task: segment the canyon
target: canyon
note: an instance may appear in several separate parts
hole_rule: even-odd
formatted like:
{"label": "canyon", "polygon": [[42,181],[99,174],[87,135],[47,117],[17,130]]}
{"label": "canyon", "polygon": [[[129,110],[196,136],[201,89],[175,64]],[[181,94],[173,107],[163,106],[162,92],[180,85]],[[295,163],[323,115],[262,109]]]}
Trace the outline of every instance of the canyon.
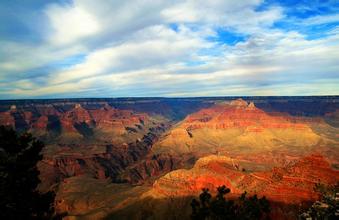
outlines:
{"label": "canyon", "polygon": [[273,204],[271,217],[275,219],[295,219],[298,214],[295,207],[317,200],[320,195],[314,188],[315,184],[333,185],[339,182],[339,132],[338,121],[339,97],[253,97],[167,98],[76,99],[46,100],[9,100],[0,102],[0,124],[14,128],[19,132],[29,132],[44,142],[43,159],[38,165],[41,182],[38,188],[41,192],[56,191],[55,205],[58,213],[67,213],[64,219],[138,219],[142,218],[163,219],[189,219],[191,199],[199,195],[201,188],[207,187],[214,193],[217,186],[224,185],[231,189],[230,198],[235,198],[245,191],[252,195],[266,196]]}

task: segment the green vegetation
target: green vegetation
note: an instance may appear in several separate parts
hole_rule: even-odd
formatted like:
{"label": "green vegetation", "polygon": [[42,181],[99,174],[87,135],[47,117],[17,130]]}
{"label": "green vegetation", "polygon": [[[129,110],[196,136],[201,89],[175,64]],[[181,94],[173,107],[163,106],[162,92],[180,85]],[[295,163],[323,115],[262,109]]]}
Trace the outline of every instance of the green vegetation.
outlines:
{"label": "green vegetation", "polygon": [[268,200],[264,197],[259,199],[256,195],[249,197],[246,196],[247,193],[245,191],[236,201],[230,200],[226,200],[225,195],[230,192],[230,189],[223,185],[217,188],[217,194],[214,198],[209,192],[209,189],[203,188],[198,201],[194,198],[191,203],[192,212],[191,218],[195,220],[203,220],[208,219],[212,220],[231,219],[251,220],[258,219],[263,219],[268,218],[268,214],[270,211],[270,206]]}
{"label": "green vegetation", "polygon": [[306,211],[301,214],[300,213],[299,219],[304,220],[334,220],[339,218],[339,184],[333,185],[329,185],[329,186],[318,183],[315,187],[315,190],[321,193],[322,197],[320,201],[318,201],[314,202],[310,208]]}
{"label": "green vegetation", "polygon": [[27,133],[18,136],[13,129],[9,129],[3,126],[0,126],[0,211],[0,219],[52,219],[54,211],[52,204],[54,200],[54,193],[50,192],[45,194],[41,194],[35,189],[40,182],[38,175],[39,173],[36,165],[42,158],[40,152],[45,145]]}

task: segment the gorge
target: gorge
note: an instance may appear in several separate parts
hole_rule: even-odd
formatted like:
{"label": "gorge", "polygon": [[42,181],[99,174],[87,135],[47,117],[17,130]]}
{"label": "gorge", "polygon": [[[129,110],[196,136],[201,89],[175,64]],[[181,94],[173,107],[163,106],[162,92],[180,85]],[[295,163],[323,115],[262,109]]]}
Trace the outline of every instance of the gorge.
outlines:
{"label": "gorge", "polygon": [[86,99],[32,100],[16,100],[0,101],[0,124],[14,128],[19,132],[28,131],[46,144],[43,154],[43,160],[38,164],[41,182],[38,188],[42,193],[51,190],[56,192],[55,205],[57,213],[67,213],[65,219],[138,219],[143,217],[158,219],[189,219],[190,211],[190,200],[198,195],[202,188],[210,188],[214,194],[217,186],[224,185],[231,189],[230,198],[236,197],[245,191],[249,193],[267,197],[272,203],[271,217],[275,219],[295,219],[298,214],[298,207],[319,199],[320,194],[313,188],[317,184],[333,185],[339,182],[338,119],[339,99],[336,95],[329,97],[256,97],[166,98]]}

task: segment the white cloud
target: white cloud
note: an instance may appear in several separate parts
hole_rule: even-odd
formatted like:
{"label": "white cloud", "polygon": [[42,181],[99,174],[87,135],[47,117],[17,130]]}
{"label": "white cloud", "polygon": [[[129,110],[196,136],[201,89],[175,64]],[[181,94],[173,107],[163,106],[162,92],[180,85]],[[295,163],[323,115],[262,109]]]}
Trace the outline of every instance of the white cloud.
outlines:
{"label": "white cloud", "polygon": [[46,9],[46,13],[51,25],[53,32],[49,34],[49,39],[52,43],[59,44],[69,44],[86,37],[96,34],[101,30],[100,23],[96,19],[96,17],[91,14],[83,8],[71,5],[67,5],[63,6],[53,4]]}
{"label": "white cloud", "polygon": [[263,11],[256,11],[255,8],[263,1],[255,0],[236,1],[230,0],[216,0],[212,1],[196,0],[187,0],[169,7],[162,11],[162,15],[170,22],[195,23],[217,27],[221,27],[235,30],[236,31],[244,33],[252,33],[266,27],[271,26],[274,22],[283,17],[281,8],[277,7],[273,7]]}
{"label": "white cloud", "polygon": [[334,14],[332,15],[322,15],[311,17],[309,18],[304,20],[303,23],[307,25],[319,25],[323,24],[339,22],[339,14]]}
{"label": "white cloud", "polygon": [[[0,58],[0,76],[17,76],[17,78],[23,78],[29,72],[37,68],[45,66],[52,62],[56,62],[64,59],[71,56],[87,52],[87,49],[82,46],[77,44],[68,46],[67,48],[58,48],[47,44],[43,44],[39,45],[16,42],[4,41],[0,41],[0,54],[6,54]],[[38,75],[44,74],[48,74],[45,72],[42,72]],[[18,80],[15,77],[14,80]]]}
{"label": "white cloud", "polygon": [[[7,54],[6,58],[0,60],[0,83],[14,73],[19,75],[15,78],[22,81],[8,83],[8,88],[1,89],[0,94],[12,94],[19,97],[39,96],[43,94],[63,96],[78,94],[80,96],[125,96],[226,95],[266,95],[311,94],[334,93],[333,80],[338,78],[339,37],[338,30],[334,28],[318,39],[310,40],[297,30],[289,31],[272,27],[274,22],[285,19],[284,8],[276,6],[260,10],[256,8],[264,1],[258,0],[215,0],[209,1],[197,0],[173,1],[161,0],[152,1],[140,0],[129,1],[111,0],[100,2],[89,0],[74,0],[72,4],[50,5],[44,10],[49,22],[49,28],[43,31],[46,41],[38,45],[32,44],[7,42],[0,47],[0,54]],[[36,74],[42,79],[38,83],[30,80],[29,71],[78,54],[85,54],[84,59],[68,66],[54,66],[52,72]],[[243,41],[233,45],[211,39],[217,37],[220,28],[246,36]],[[304,20],[302,25],[324,24],[337,21],[337,14],[326,16],[317,16]],[[321,86],[314,88],[318,80]]]}
{"label": "white cloud", "polygon": [[211,44],[202,39],[188,33],[185,30],[177,32],[163,26],[154,26],[152,27],[136,33],[130,37],[130,39],[124,43],[116,46],[98,50],[93,52],[88,55],[84,63],[79,64],[59,73],[52,75],[51,83],[60,83],[82,78],[87,77],[114,72],[117,73],[133,70],[153,67],[154,66],[165,66],[169,64],[182,62],[189,59],[196,53],[198,49],[209,47]]}

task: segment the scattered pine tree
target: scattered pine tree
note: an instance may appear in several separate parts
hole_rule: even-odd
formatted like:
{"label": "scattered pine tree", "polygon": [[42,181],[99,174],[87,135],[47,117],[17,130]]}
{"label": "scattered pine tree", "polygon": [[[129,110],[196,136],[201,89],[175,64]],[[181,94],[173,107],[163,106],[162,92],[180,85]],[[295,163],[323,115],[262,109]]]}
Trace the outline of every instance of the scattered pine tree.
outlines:
{"label": "scattered pine tree", "polygon": [[225,197],[226,194],[230,193],[230,189],[223,185],[217,188],[217,194],[214,198],[209,192],[209,189],[205,188],[202,189],[202,192],[199,197],[199,202],[196,198],[191,201],[192,213],[191,218],[195,220],[203,220],[207,219],[211,220],[232,219],[251,220],[267,218],[270,211],[270,206],[268,201],[265,197],[259,198],[255,195],[250,197],[246,197],[247,193],[245,192],[236,200],[227,200]]}
{"label": "scattered pine tree", "polygon": [[37,162],[42,159],[41,151],[45,145],[31,136],[33,135],[26,133],[19,135],[12,129],[0,125],[0,219],[52,219],[54,211],[52,206],[55,196],[53,192],[49,192],[41,195],[36,189],[40,182],[39,177],[39,172],[37,168]]}

